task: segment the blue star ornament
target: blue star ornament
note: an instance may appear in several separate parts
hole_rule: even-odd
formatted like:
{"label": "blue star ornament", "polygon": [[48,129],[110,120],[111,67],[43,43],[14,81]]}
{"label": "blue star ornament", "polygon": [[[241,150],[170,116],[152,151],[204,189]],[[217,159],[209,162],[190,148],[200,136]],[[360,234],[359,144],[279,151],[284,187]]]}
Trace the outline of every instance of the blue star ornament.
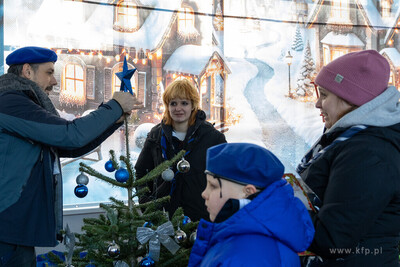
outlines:
{"label": "blue star ornament", "polygon": [[133,95],[131,83],[130,79],[136,70],[136,68],[134,69],[130,69],[129,71],[126,59],[126,57],[124,57],[123,71],[121,72],[116,73],[117,77],[121,80],[121,83],[120,90],[126,92],[128,91]]}

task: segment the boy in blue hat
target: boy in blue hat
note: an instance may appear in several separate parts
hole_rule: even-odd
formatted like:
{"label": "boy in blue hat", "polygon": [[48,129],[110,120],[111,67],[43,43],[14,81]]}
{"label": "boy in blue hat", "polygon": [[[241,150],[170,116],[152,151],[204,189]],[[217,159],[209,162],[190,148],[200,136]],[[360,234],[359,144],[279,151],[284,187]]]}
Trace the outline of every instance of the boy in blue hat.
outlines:
{"label": "boy in blue hat", "polygon": [[50,49],[29,46],[17,49],[6,58],[6,62],[9,66],[8,73],[0,76],[0,237],[0,266],[36,266],[36,257],[34,247],[50,247],[58,244],[60,230],[63,226],[62,219],[62,181],[59,157],[76,157],[86,154],[95,148],[121,126],[125,114],[129,114],[134,107],[135,101],[134,97],[128,93],[120,92],[115,93],[112,100],[99,106],[97,110],[86,116],[70,121],[60,118],[48,95],[57,82],[54,76],[54,64],[57,59],[57,54]]}
{"label": "boy in blue hat", "polygon": [[292,187],[283,179],[284,167],[277,157],[266,149],[256,145],[247,143],[226,143],[209,148],[207,152],[206,168],[207,180],[207,186],[201,195],[205,200],[211,223],[201,219],[197,231],[197,237],[190,256],[189,266],[300,266],[300,261],[297,253],[305,251],[313,239],[314,229],[309,215],[306,208],[298,198],[294,197]]}

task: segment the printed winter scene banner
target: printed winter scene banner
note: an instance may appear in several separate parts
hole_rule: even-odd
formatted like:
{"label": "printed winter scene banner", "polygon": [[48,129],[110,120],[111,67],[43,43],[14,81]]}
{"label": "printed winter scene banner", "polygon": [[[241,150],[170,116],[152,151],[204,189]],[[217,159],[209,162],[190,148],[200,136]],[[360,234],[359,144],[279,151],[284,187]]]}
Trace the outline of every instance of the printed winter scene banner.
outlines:
{"label": "printed winter scene banner", "polygon": [[[130,148],[134,161],[140,152],[149,129],[161,120],[164,109],[161,96],[166,86],[176,79],[189,79],[199,91],[202,108],[207,115],[207,119],[226,135],[228,142],[252,142],[268,148],[282,160],[288,173],[295,173],[295,168],[302,157],[323,131],[323,123],[319,111],[314,107],[317,96],[312,82],[321,68],[336,58],[350,52],[374,48],[389,61],[391,68],[390,84],[399,87],[400,41],[398,31],[400,11],[398,1],[386,0],[192,0],[24,0],[1,1],[0,39],[0,73],[6,72],[5,57],[17,48],[24,46],[42,46],[54,50],[59,57],[55,65],[57,84],[49,96],[61,115],[69,120],[88,114],[100,104],[111,99],[113,92],[120,90],[121,82],[116,73],[121,72],[125,58],[129,69],[136,69],[130,80],[133,92],[140,104],[129,120],[130,134]],[[113,149],[117,155],[124,152],[124,132],[123,127],[90,154],[78,159],[62,159],[64,182],[64,203],[73,205],[107,201],[110,195],[121,200],[123,193],[116,190],[110,194],[110,186],[91,178],[87,197],[80,199],[73,194],[79,172],[79,163],[84,162],[99,171],[106,173],[104,165],[109,158],[109,150]]]}

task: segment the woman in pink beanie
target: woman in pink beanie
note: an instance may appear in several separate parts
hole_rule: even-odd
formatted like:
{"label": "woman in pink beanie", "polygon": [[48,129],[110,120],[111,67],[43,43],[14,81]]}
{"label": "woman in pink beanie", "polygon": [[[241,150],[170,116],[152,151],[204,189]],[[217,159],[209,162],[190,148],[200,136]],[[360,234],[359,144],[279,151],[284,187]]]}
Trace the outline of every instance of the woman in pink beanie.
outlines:
{"label": "woman in pink beanie", "polygon": [[318,195],[313,201],[319,212],[311,215],[315,228],[315,237],[308,250],[317,254],[321,262],[319,266],[399,266],[400,200],[400,93],[394,86],[388,87],[390,67],[386,59],[373,49],[347,54],[333,61],[321,69],[315,80],[320,95],[315,107],[320,110],[325,122],[325,130],[322,136],[304,157],[296,170],[305,182]]}

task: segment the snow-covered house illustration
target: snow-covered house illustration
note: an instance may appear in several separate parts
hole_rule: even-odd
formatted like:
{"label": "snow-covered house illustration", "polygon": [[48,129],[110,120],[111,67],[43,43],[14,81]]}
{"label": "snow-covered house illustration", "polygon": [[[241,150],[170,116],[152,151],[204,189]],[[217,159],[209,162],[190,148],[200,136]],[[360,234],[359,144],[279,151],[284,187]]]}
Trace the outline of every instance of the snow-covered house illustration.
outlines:
{"label": "snow-covered house illustration", "polygon": [[308,19],[307,28],[315,30],[315,41],[313,51],[320,51],[316,56],[316,65],[318,70],[323,66],[340,56],[348,53],[365,49],[373,49],[378,50],[379,46],[379,37],[385,34],[386,30],[386,25],[381,16],[374,1],[370,0],[360,1],[362,0],[333,0],[328,2],[321,0],[317,0],[310,11]]}
{"label": "snow-covered house illustration", "polygon": [[377,1],[377,8],[380,14],[383,21],[388,23],[389,24],[392,22],[394,15],[395,14],[399,4],[398,1],[388,0],[379,0],[381,1]]}
{"label": "snow-covered house illustration", "polygon": [[381,54],[388,60],[390,67],[391,71],[390,74],[389,83],[387,84],[391,85],[396,86],[398,89],[400,85],[400,54],[399,52],[396,48],[392,47],[388,47],[390,48],[385,48],[380,51]]}
{"label": "snow-covered house illustration", "polygon": [[[218,6],[216,0],[200,1],[172,0],[107,0],[87,3],[75,1],[53,0],[44,0],[42,4],[31,20],[30,27],[31,40],[41,46],[46,46],[55,50],[59,56],[56,66],[58,85],[50,97],[59,109],[71,110],[79,114],[85,110],[97,107],[101,102],[109,100],[112,96],[113,92],[119,90],[120,82],[115,73],[121,72],[124,58],[126,57],[129,69],[137,69],[131,80],[133,91],[144,107],[136,113],[142,122],[155,122],[161,117],[157,113],[157,108],[160,101],[160,87],[164,88],[174,75],[166,77],[166,71],[163,67],[178,48],[187,45],[196,45],[201,50],[209,51],[209,47],[216,43],[214,34],[203,33],[202,29],[212,23],[212,18],[208,16],[196,16],[200,6]],[[204,62],[202,69],[210,69],[216,58],[224,66],[223,54],[211,55],[210,62]],[[224,67],[221,73],[223,89],[229,68]],[[219,120],[222,118],[211,115],[209,120]],[[196,55],[187,54],[183,57],[190,58]],[[200,92],[200,83],[196,84],[193,80]],[[211,82],[212,87],[220,85]],[[221,114],[216,112],[209,114]]]}
{"label": "snow-covered house illustration", "polygon": [[222,128],[225,120],[225,110],[226,102],[225,98],[226,84],[227,75],[231,72],[229,68],[225,63],[226,62],[220,50],[216,46],[206,48],[204,47],[193,45],[185,45],[178,48],[170,57],[164,67],[164,70],[167,72],[166,77],[166,83],[167,85],[174,80],[177,79],[185,78],[193,81],[200,90],[201,107],[205,112],[207,116],[207,119],[215,123],[217,128]]}
{"label": "snow-covered house illustration", "polygon": [[292,20],[302,24],[306,22],[307,21],[308,11],[308,1],[306,0],[293,0],[289,5],[289,11],[291,14],[291,18]]}
{"label": "snow-covered house illustration", "polygon": [[400,36],[399,32],[400,20],[400,7],[394,17],[390,26],[391,26],[387,31],[384,39],[384,43],[383,48],[380,52],[388,61],[391,67],[391,73],[389,83],[391,85],[395,85],[398,89],[400,86],[400,55],[399,51],[400,47]]}

